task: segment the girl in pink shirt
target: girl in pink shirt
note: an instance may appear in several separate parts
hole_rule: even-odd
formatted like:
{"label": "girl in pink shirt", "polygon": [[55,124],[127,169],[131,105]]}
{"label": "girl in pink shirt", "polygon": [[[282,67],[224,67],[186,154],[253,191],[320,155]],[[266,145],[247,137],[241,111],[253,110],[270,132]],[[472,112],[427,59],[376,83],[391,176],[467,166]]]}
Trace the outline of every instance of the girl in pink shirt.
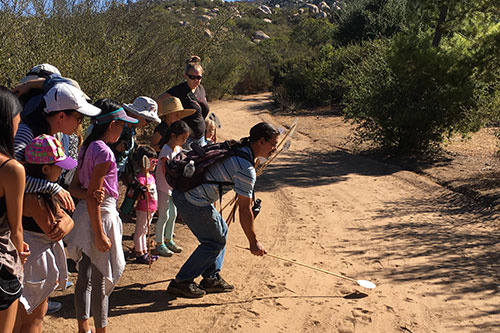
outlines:
{"label": "girl in pink shirt", "polygon": [[[134,242],[136,254],[136,262],[143,264],[148,264],[150,260],[149,259],[147,241],[146,236],[154,214],[157,209],[157,202],[158,198],[155,179],[152,173],[155,169],[157,161],[155,150],[149,146],[140,146],[135,154],[137,165],[142,165],[143,157],[146,156],[150,159],[150,165],[149,169],[142,167],[140,172],[135,176],[138,181],[146,190],[143,196],[138,202],[136,206],[136,225],[134,235]],[[151,255],[151,262],[158,260],[158,255]]]}

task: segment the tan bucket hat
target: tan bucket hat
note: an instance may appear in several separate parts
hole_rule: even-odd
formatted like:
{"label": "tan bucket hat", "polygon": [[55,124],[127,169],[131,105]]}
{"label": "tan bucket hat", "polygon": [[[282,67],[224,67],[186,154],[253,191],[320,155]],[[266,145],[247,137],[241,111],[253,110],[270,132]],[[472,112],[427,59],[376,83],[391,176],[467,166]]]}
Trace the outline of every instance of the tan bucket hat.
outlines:
{"label": "tan bucket hat", "polygon": [[191,115],[195,113],[197,111],[194,109],[184,109],[181,102],[179,98],[175,97],[166,97],[162,102],[162,107],[159,114],[160,117],[165,116],[172,113],[179,112],[181,113],[180,118],[183,118]]}

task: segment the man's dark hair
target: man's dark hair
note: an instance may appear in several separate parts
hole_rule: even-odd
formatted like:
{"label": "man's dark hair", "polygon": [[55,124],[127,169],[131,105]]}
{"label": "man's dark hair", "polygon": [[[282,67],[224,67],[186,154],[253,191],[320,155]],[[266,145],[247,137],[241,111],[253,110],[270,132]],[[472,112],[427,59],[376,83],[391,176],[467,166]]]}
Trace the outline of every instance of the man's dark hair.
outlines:
{"label": "man's dark hair", "polygon": [[249,141],[250,143],[255,142],[262,138],[264,138],[266,141],[272,139],[272,138],[280,133],[274,126],[269,123],[265,122],[260,122],[252,127],[250,130],[250,134]]}

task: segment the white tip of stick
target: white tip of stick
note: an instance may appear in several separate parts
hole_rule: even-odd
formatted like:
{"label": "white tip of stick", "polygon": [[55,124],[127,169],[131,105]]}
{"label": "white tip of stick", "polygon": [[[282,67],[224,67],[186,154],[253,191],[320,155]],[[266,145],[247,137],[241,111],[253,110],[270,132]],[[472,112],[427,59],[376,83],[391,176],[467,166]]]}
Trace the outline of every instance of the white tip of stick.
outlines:
{"label": "white tip of stick", "polygon": [[357,283],[361,286],[368,289],[375,289],[376,287],[376,286],[373,282],[365,280],[357,280]]}
{"label": "white tip of stick", "polygon": [[145,155],[143,155],[142,164],[142,165],[145,169],[149,169],[150,167],[150,162],[149,158]]}
{"label": "white tip of stick", "polygon": [[286,141],[284,145],[283,144],[282,152],[285,152],[290,148],[291,144],[291,140],[287,140],[289,141]]}

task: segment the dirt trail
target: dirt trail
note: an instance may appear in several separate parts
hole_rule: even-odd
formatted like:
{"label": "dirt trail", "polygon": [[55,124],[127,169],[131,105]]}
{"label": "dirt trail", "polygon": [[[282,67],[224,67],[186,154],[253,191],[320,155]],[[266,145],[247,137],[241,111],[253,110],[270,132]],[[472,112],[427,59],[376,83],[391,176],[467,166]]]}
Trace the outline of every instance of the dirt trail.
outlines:
{"label": "dirt trail", "polygon": [[[269,252],[291,258],[357,279],[371,280],[378,286],[374,291],[366,290],[350,282],[268,257],[260,258],[235,247],[248,245],[239,224],[231,225],[222,276],[236,287],[233,293],[211,295],[195,300],[170,298],[165,292],[168,283],[197,243],[185,225],[176,225],[176,241],[185,248],[184,252],[171,258],[163,258],[150,269],[130,262],[118,287],[111,297],[110,332],[353,332],[491,332],[500,330],[498,284],[499,280],[498,229],[495,220],[482,215],[480,211],[464,209],[470,203],[462,196],[449,191],[426,178],[391,165],[351,154],[339,148],[347,131],[339,118],[333,116],[320,119],[313,117],[301,117],[291,149],[272,164],[258,180],[257,196],[263,200],[262,210],[257,220],[257,234]],[[210,104],[224,125],[219,135],[221,139],[244,137],[252,125],[262,120],[283,126],[291,123],[291,117],[273,117],[268,111],[268,95],[263,94]],[[74,331],[72,289],[55,297],[66,305],[61,312],[44,320],[47,332]],[[132,224],[125,224],[126,246],[131,246]]]}

